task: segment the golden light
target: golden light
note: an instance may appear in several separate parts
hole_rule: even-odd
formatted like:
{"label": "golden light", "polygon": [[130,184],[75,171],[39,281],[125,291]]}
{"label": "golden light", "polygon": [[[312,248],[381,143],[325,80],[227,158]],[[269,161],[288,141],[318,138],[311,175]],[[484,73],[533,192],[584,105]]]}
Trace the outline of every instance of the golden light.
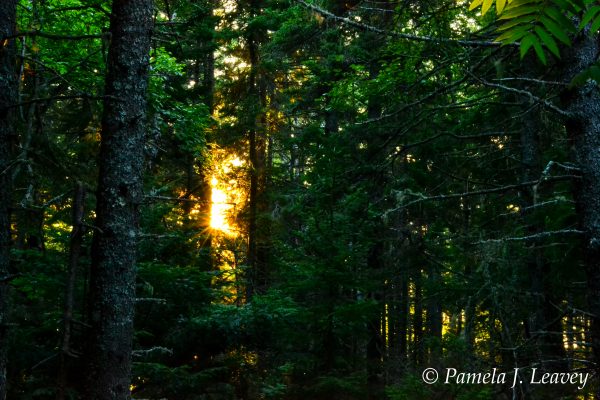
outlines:
{"label": "golden light", "polygon": [[219,182],[214,176],[211,181],[211,189],[212,187],[211,200],[210,227],[215,230],[219,230],[227,234],[231,234],[231,228],[227,220],[228,214],[232,206],[227,201],[227,196],[226,192],[219,188]]}
{"label": "golden light", "polygon": [[233,155],[225,157],[217,163],[210,181],[211,193],[210,228],[216,231],[219,231],[229,236],[237,236],[237,231],[231,222],[234,216],[234,206],[242,202],[243,193],[237,183],[236,179],[232,179],[232,173],[235,173],[235,169],[243,166],[244,161]]}

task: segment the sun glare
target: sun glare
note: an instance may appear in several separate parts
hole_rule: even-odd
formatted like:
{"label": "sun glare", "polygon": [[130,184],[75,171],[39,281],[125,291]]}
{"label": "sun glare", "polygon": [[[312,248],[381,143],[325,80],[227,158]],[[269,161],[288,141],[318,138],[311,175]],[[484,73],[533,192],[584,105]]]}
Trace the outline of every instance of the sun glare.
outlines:
{"label": "sun glare", "polygon": [[239,187],[237,187],[235,179],[231,180],[231,174],[234,173],[234,169],[243,166],[243,161],[234,156],[229,156],[218,163],[215,169],[210,182],[211,188],[210,228],[216,231],[219,231],[227,235],[236,235],[236,231],[230,222],[234,209],[234,205],[241,201],[241,192]]}
{"label": "sun glare", "polygon": [[210,227],[213,229],[222,231],[227,234],[231,233],[231,228],[227,220],[227,215],[232,206],[227,201],[227,194],[218,187],[218,181],[214,176],[211,181],[212,192],[211,197],[211,206]]}

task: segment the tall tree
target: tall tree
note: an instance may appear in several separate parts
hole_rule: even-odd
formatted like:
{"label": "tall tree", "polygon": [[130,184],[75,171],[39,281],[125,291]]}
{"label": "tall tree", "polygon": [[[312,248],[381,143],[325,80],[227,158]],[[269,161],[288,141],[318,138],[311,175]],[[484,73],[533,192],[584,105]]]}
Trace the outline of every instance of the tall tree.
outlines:
{"label": "tall tree", "polygon": [[90,341],[88,349],[89,365],[87,380],[87,399],[129,399],[136,270],[136,254],[139,206],[143,196],[143,177],[146,101],[153,4],[152,0],[114,0],[110,25],[111,40],[108,57],[100,156],[100,167],[97,193],[96,224],[93,244],[90,289],[90,312],[91,324]]}
{"label": "tall tree", "polygon": [[[568,114],[565,126],[573,147],[573,158],[581,170],[581,182],[577,185],[575,195],[580,228],[584,233],[584,259],[587,277],[589,307],[592,316],[591,335],[592,348],[596,362],[596,371],[600,373],[600,230],[600,91],[596,82],[587,82],[586,84],[567,91],[563,95],[564,107]],[[564,63],[565,79],[570,81],[578,74],[590,67],[600,57],[600,42],[597,34],[590,35],[586,31],[575,38],[574,46],[568,51]],[[600,400],[600,388],[596,388],[595,398]]]}
{"label": "tall tree", "polygon": [[11,160],[11,144],[15,136],[13,112],[16,95],[15,56],[16,0],[8,0],[0,3],[0,400],[5,400],[7,388],[6,370],[7,366],[7,333],[8,301],[7,297],[8,291],[11,237],[10,232],[10,214],[12,193],[11,186],[11,175],[9,171]]}

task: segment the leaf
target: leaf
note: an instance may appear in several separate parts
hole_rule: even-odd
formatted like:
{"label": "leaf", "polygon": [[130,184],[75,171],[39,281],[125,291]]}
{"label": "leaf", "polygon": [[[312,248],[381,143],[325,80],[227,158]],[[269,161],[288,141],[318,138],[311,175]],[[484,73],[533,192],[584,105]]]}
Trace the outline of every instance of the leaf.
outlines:
{"label": "leaf", "polygon": [[572,0],[553,0],[553,1],[557,6],[558,4],[558,9],[564,12],[565,11],[572,12],[570,13],[577,14],[583,8],[576,4],[576,2]]}
{"label": "leaf", "polygon": [[578,29],[581,30],[587,26],[592,20],[600,11],[600,6],[595,6],[590,8],[585,12]]}
{"label": "leaf", "polygon": [[593,80],[597,83],[600,83],[600,64],[595,64],[590,67],[585,69],[585,70],[575,76],[570,83],[568,87],[580,86],[585,85],[589,79]]}
{"label": "leaf", "polygon": [[483,0],[474,0],[471,4],[469,8],[470,12],[471,11],[480,6],[483,2]]}
{"label": "leaf", "polygon": [[597,65],[593,65],[589,68],[590,72],[590,78],[596,81],[596,83],[600,83],[600,66],[596,64]]}
{"label": "leaf", "polygon": [[507,44],[516,42],[517,41],[530,32],[527,26],[521,26],[514,30],[510,30],[504,33],[494,40],[500,42]]}
{"label": "leaf", "polygon": [[514,9],[522,6],[527,4],[534,3],[538,3],[541,1],[539,0],[511,0],[506,7],[507,10]]}
{"label": "leaf", "polygon": [[533,43],[533,46],[536,53],[542,64],[546,65],[547,63],[547,59],[540,42],[536,39]]}
{"label": "leaf", "polygon": [[575,32],[575,28],[572,22],[564,15],[562,11],[554,7],[547,7],[544,9],[544,13],[557,22],[559,26],[563,32]]}
{"label": "leaf", "polygon": [[504,9],[506,4],[506,0],[496,0],[496,6],[497,14],[500,15]]}
{"label": "leaf", "polygon": [[502,14],[498,19],[501,20],[507,20],[513,19],[520,16],[530,14],[535,14],[539,13],[539,8],[535,6],[522,6],[524,7],[520,7],[513,9],[509,10]]}
{"label": "leaf", "polygon": [[600,29],[600,15],[593,23],[590,29],[590,33],[594,34],[595,33]]}
{"label": "leaf", "polygon": [[538,40],[536,36],[530,33],[526,36],[525,36],[521,42],[520,47],[520,56],[522,60],[529,50]]}
{"label": "leaf", "polygon": [[569,46],[572,44],[568,36],[555,22],[550,19],[545,17],[541,17],[540,20],[544,26],[548,29],[552,35],[565,44]]}
{"label": "leaf", "polygon": [[532,21],[536,19],[536,15],[534,14],[530,14],[524,16],[513,19],[509,21],[508,21],[497,28],[497,31],[504,31],[506,30],[522,24],[526,24],[529,25]]}
{"label": "leaf", "polygon": [[556,42],[550,34],[540,26],[535,26],[534,29],[538,36],[544,44],[556,57],[560,58],[560,51]]}
{"label": "leaf", "polygon": [[493,2],[493,0],[483,0],[482,11],[481,11],[483,16],[484,15],[487,13],[491,6]]}

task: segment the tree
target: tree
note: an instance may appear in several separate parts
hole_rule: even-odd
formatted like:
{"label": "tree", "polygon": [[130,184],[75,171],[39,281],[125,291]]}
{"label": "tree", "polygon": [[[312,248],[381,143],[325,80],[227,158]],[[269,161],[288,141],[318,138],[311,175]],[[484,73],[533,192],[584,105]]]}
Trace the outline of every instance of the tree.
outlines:
{"label": "tree", "polygon": [[16,134],[14,113],[16,100],[16,83],[15,58],[16,0],[11,0],[0,3],[0,141],[0,399],[5,400],[7,389],[7,345],[8,323],[8,286],[10,278],[11,212],[12,195],[11,150]]}
{"label": "tree", "polygon": [[113,4],[110,27],[111,34],[107,68],[100,157],[100,167],[97,194],[96,217],[92,255],[90,291],[90,341],[88,349],[87,399],[129,399],[136,271],[136,252],[138,233],[139,208],[143,198],[143,182],[146,100],[153,4],[152,0],[115,0]]}

